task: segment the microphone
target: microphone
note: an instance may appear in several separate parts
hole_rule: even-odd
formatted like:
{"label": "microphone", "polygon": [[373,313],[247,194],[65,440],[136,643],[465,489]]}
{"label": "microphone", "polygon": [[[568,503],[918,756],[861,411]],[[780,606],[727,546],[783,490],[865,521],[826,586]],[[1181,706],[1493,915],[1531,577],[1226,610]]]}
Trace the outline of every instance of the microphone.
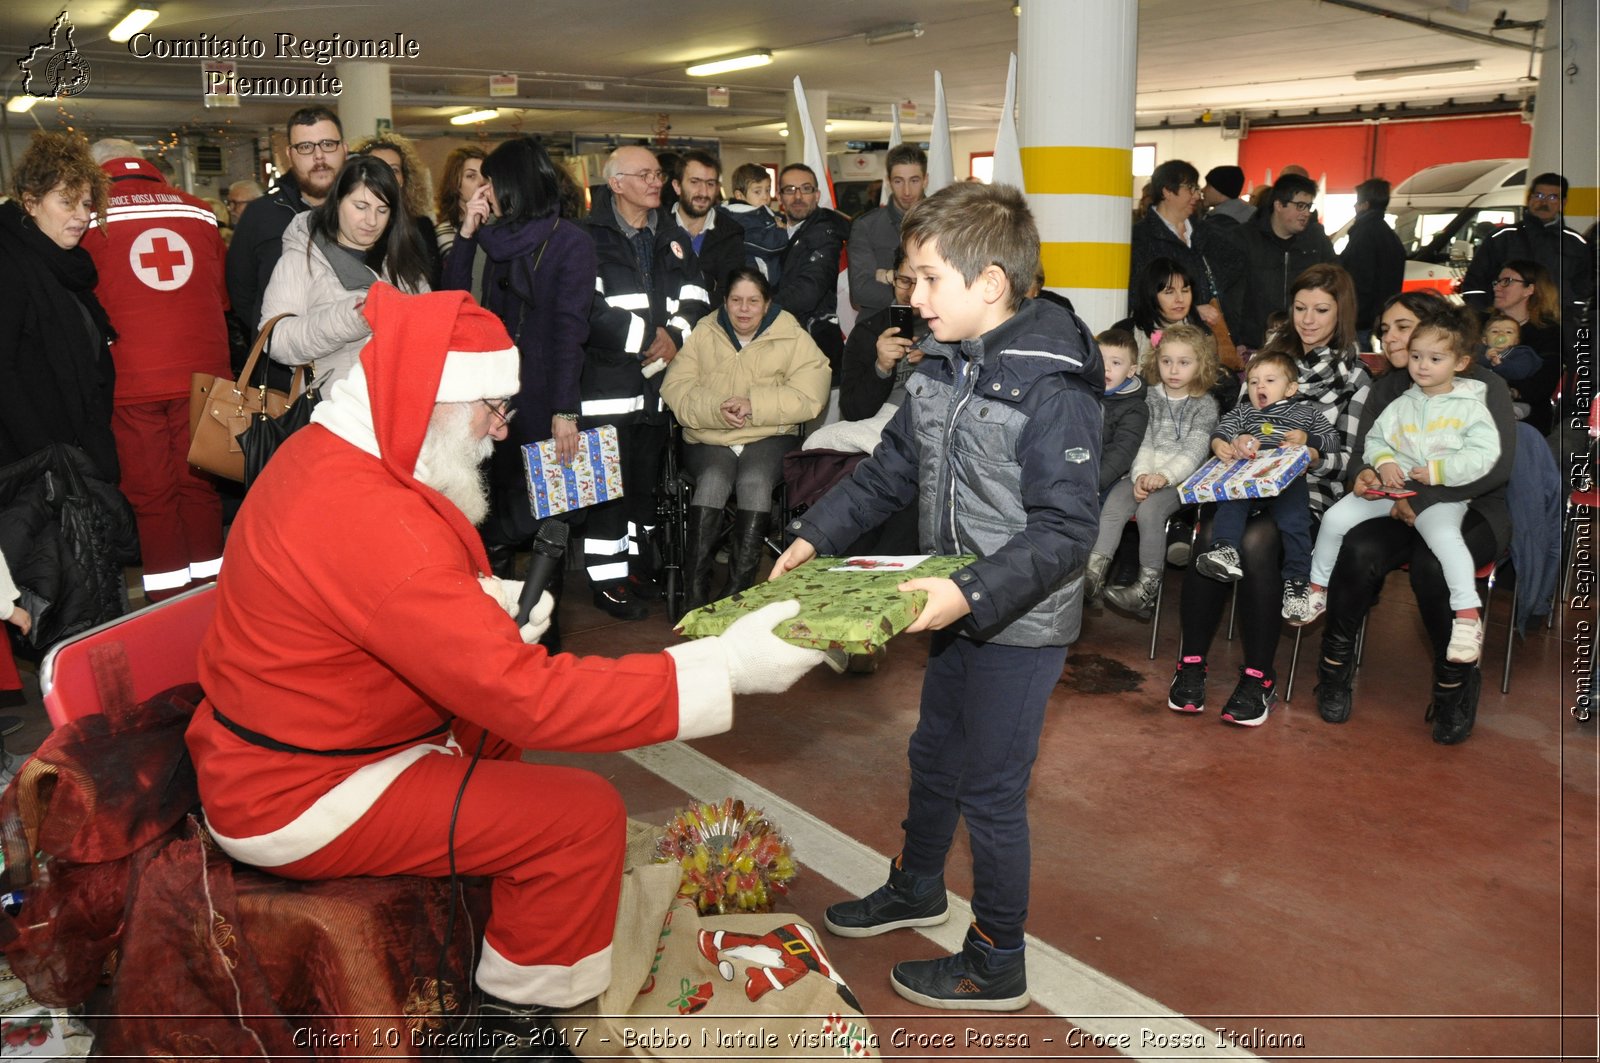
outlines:
{"label": "microphone", "polygon": [[528,573],[523,586],[515,622],[519,628],[526,624],[532,609],[558,569],[565,551],[570,530],[567,524],[557,520],[546,520],[542,525],[531,547],[532,556]]}

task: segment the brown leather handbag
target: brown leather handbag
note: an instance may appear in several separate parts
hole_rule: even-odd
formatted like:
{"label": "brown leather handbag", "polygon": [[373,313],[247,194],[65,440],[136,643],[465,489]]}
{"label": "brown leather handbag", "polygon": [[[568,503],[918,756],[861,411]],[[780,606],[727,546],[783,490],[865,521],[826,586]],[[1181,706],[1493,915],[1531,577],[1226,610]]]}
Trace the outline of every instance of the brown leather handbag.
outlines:
{"label": "brown leather handbag", "polygon": [[226,377],[197,373],[192,376],[190,408],[191,442],[186,459],[192,466],[217,476],[243,483],[245,479],[245,454],[237,438],[258,412],[274,419],[283,415],[298,394],[309,385],[308,366],[297,366],[289,394],[266,386],[266,368],[262,367],[260,384],[252,384],[258,363],[268,347],[271,334],[278,322],[291,314],[282,314],[268,321],[256,339],[237,382]]}
{"label": "brown leather handbag", "polygon": [[1244,361],[1237,348],[1225,320],[1221,315],[1220,301],[1214,297],[1210,302],[1211,306],[1216,309],[1219,315],[1217,321],[1209,326],[1217,346],[1219,362],[1224,368],[1238,372],[1244,368]]}

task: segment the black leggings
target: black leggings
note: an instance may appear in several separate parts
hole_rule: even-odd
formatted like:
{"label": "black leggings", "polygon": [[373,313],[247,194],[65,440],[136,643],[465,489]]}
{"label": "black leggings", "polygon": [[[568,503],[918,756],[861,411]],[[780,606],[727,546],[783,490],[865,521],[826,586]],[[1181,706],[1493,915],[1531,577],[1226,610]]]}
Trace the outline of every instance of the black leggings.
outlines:
{"label": "black leggings", "polygon": [[[1387,574],[1409,562],[1409,577],[1422,619],[1432,645],[1435,683],[1449,687],[1460,683],[1475,665],[1449,663],[1445,657],[1454,615],[1449,603],[1449,592],[1439,563],[1415,529],[1399,520],[1386,518],[1364,522],[1348,532],[1329,580],[1323,656],[1340,664],[1352,650],[1364,618],[1378,598]],[[1480,514],[1469,508],[1461,529],[1475,565],[1481,567],[1496,556],[1499,548],[1492,528]]]}
{"label": "black leggings", "polygon": [[[1200,575],[1192,562],[1185,571],[1180,600],[1181,656],[1207,656],[1234,587],[1238,586],[1238,617],[1246,667],[1257,669],[1270,678],[1275,675],[1274,660],[1282,625],[1282,550],[1279,529],[1270,514],[1262,513],[1249,519],[1239,546],[1244,576],[1238,584],[1225,583]],[[1212,546],[1214,506],[1204,508],[1195,545],[1196,555]]]}

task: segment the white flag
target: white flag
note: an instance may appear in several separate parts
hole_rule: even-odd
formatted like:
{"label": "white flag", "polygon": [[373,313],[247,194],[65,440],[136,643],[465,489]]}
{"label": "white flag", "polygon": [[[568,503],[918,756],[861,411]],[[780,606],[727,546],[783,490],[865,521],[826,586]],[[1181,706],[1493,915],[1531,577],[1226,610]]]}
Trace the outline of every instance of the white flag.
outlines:
{"label": "white flag", "polygon": [[[891,151],[902,143],[902,134],[900,124],[900,104],[896,102],[891,105],[892,121],[892,127],[888,143],[888,150]],[[880,196],[880,206],[887,206],[891,196],[891,188],[886,165],[886,170],[882,185]]]}
{"label": "white flag", "polygon": [[926,187],[929,195],[955,181],[949,122],[941,73],[935,70],[935,104],[929,150],[928,177]]}
{"label": "white flag", "polygon": [[803,161],[816,173],[819,192],[819,206],[831,209],[835,206],[822,142],[817,139],[801,81],[797,75],[794,81],[794,89],[801,128],[804,138]]}
{"label": "white flag", "polygon": [[1011,53],[1005,96],[994,149],[992,182],[996,184],[1009,184],[1025,191],[1023,169],[1015,120],[1017,61],[1016,53]]}

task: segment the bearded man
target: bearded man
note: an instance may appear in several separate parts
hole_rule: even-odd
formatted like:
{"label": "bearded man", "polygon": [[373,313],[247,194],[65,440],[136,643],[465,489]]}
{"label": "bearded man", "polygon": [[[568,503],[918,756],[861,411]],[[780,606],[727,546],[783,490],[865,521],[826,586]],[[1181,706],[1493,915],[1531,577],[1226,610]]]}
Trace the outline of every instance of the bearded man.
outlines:
{"label": "bearded man", "polygon": [[718,308],[724,300],[727,275],[745,263],[744,231],[738,220],[719,204],[721,164],[717,156],[695,148],[683,154],[681,161],[681,175],[672,182],[677,197],[668,215],[676,227],[668,234],[694,253],[711,308]]}
{"label": "bearded man", "polygon": [[518,391],[518,352],[499,320],[458,290],[409,297],[379,282],[362,309],[374,331],[357,367],[316,407],[312,424],[287,440],[245,499],[227,545],[213,622],[200,647],[200,678],[207,695],[187,732],[209,831],[230,856],[292,879],[401,874],[442,877],[455,871],[492,877],[490,916],[475,977],[492,1030],[536,1041],[531,1025],[543,1007],[570,1007],[603,991],[610,979],[610,948],[624,852],[625,809],[611,784],[587,771],[521,763],[521,749],[609,751],[718,733],[731,727],[733,693],[782,692],[822,657],[774,638],[771,625],[797,611],[795,603],[771,606],[713,638],[615,659],[549,655],[535,641],[548,621],[552,601],[545,593],[520,632],[514,620],[521,584],[494,579],[474,524],[489,511],[480,464],[505,431],[509,397]]}

